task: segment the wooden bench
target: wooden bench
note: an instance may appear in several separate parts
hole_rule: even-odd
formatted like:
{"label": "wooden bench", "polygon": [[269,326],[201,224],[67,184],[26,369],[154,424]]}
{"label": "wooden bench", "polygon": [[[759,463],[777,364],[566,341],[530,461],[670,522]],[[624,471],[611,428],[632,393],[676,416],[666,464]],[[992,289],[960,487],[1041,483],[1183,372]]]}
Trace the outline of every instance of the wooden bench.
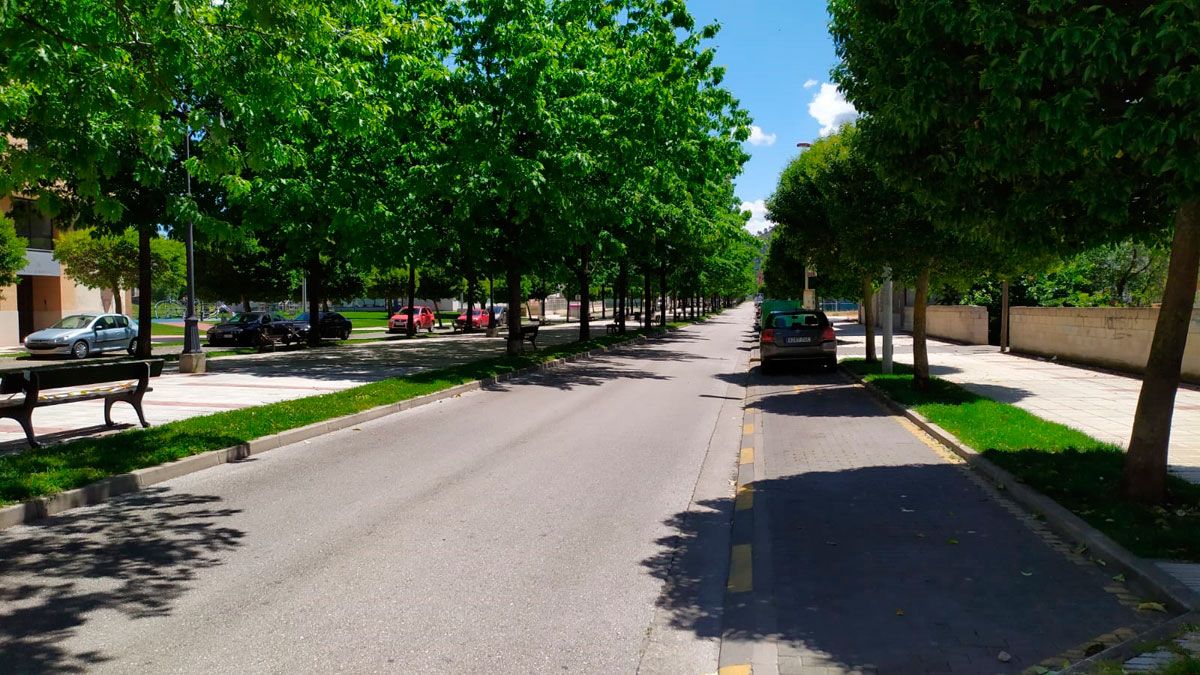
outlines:
{"label": "wooden bench", "polygon": [[536,339],[540,324],[536,323],[531,324],[525,324],[520,327],[520,337],[522,341],[529,341],[534,348],[537,348]]}
{"label": "wooden bench", "polygon": [[114,402],[123,401],[132,405],[143,427],[148,427],[143,411],[142,400],[146,392],[150,391],[149,378],[161,375],[163,360],[158,359],[145,361],[126,361],[98,364],[40,368],[7,373],[0,377],[0,398],[0,416],[13,419],[22,426],[31,447],[39,447],[32,426],[32,413],[35,408],[91,400],[104,399],[105,424],[112,427],[111,410]]}

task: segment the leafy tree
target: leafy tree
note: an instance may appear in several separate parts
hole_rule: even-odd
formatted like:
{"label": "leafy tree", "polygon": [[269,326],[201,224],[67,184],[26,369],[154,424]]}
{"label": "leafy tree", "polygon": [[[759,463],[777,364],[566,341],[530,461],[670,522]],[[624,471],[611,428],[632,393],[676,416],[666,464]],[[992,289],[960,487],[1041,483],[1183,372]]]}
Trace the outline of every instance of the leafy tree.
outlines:
{"label": "leafy tree", "polygon": [[27,243],[24,238],[17,235],[14,222],[5,215],[0,214],[0,286],[16,285],[20,280],[18,273],[28,263],[25,256]]}
{"label": "leafy tree", "polygon": [[832,0],[832,28],[842,61],[834,76],[863,115],[863,126],[877,141],[871,145],[888,174],[917,187],[929,205],[958,215],[948,222],[981,229],[1013,246],[1050,245],[1062,252],[1162,231],[1174,213],[1172,253],[1161,309],[1139,399],[1123,480],[1126,496],[1157,503],[1165,496],[1167,456],[1173,405],[1200,266],[1200,140],[1194,132],[1200,101],[1194,81],[1196,4],[1177,0],[1154,3],[968,3]]}
{"label": "leafy tree", "polygon": [[[61,232],[56,238],[53,257],[65,266],[73,279],[88,288],[104,288],[113,291],[116,313],[123,313],[121,289],[135,287],[139,277],[139,232],[131,227],[118,235],[109,234],[89,228]],[[186,271],[186,253],[182,243],[156,236],[151,242],[151,272],[155,285],[160,288],[177,288],[183,285]]]}

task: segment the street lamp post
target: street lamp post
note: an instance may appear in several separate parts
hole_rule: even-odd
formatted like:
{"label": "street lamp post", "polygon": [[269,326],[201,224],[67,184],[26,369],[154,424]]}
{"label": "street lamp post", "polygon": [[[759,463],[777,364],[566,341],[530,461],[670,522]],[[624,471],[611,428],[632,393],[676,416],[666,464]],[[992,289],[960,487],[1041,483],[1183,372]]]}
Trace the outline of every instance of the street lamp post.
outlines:
{"label": "street lamp post", "polygon": [[[186,308],[184,345],[180,360],[180,371],[186,373],[203,373],[205,369],[205,356],[200,346],[198,322],[195,311],[194,220],[189,216],[187,225],[185,242],[186,254]],[[190,139],[191,131],[189,125],[185,138],[185,155],[190,161]],[[192,195],[192,191],[190,173],[187,173],[187,188],[189,199]]]}

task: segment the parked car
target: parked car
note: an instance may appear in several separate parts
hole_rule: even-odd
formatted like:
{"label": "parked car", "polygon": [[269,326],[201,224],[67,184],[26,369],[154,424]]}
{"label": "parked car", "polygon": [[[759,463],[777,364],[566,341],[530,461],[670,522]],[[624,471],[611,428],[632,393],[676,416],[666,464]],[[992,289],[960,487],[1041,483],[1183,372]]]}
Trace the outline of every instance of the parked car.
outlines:
{"label": "parked car", "polygon": [[105,313],[71,315],[65,317],[50,327],[30,334],[25,339],[25,346],[33,356],[50,355],[66,355],[78,359],[86,358],[89,354],[122,350],[135,353],[138,324],[124,315]]}
{"label": "parked car", "polygon": [[[436,318],[432,309],[427,306],[414,306],[411,311],[415,319],[416,330],[425,329],[432,332]],[[407,306],[402,308],[389,319],[388,328],[388,333],[407,333],[410,316],[410,310]]]}
{"label": "parked car", "polygon": [[[352,332],[352,323],[341,314],[334,312],[321,312],[319,316],[320,334],[322,338],[347,340]],[[308,311],[297,316],[295,320],[300,332],[305,336],[311,328]]]}
{"label": "parked car", "polygon": [[[489,320],[488,315],[488,311],[484,309],[473,309],[471,312],[471,326],[476,329],[486,328]],[[454,323],[456,329],[461,330],[467,325],[467,314],[464,310],[455,320]]]}
{"label": "parked car", "polygon": [[260,346],[265,342],[267,337],[277,338],[286,343],[294,338],[298,339],[308,328],[307,324],[284,319],[281,315],[267,312],[245,312],[234,315],[229,321],[210,328],[207,332],[208,346],[228,345],[245,346]]}
{"label": "parked car", "polygon": [[765,316],[760,337],[760,348],[761,370],[767,372],[780,361],[801,361],[818,362],[830,369],[837,368],[837,342],[835,330],[825,313],[817,310],[792,310],[773,311]]}

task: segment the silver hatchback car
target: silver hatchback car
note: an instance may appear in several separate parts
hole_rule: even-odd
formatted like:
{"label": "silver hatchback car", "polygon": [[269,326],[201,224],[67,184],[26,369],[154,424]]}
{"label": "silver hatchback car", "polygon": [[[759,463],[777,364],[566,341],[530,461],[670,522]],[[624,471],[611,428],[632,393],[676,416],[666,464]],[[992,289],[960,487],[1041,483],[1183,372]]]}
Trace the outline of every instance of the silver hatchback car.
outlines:
{"label": "silver hatchback car", "polygon": [[816,362],[830,369],[837,368],[837,342],[835,330],[828,318],[823,312],[815,310],[786,310],[772,312],[764,319],[760,337],[760,354],[762,370],[767,371],[780,361],[803,361]]}
{"label": "silver hatchback car", "polygon": [[49,328],[32,333],[25,338],[25,346],[33,356],[48,355],[66,355],[78,359],[86,358],[89,354],[110,351],[122,351],[135,352],[138,324],[127,316],[108,313],[91,313],[66,316]]}

